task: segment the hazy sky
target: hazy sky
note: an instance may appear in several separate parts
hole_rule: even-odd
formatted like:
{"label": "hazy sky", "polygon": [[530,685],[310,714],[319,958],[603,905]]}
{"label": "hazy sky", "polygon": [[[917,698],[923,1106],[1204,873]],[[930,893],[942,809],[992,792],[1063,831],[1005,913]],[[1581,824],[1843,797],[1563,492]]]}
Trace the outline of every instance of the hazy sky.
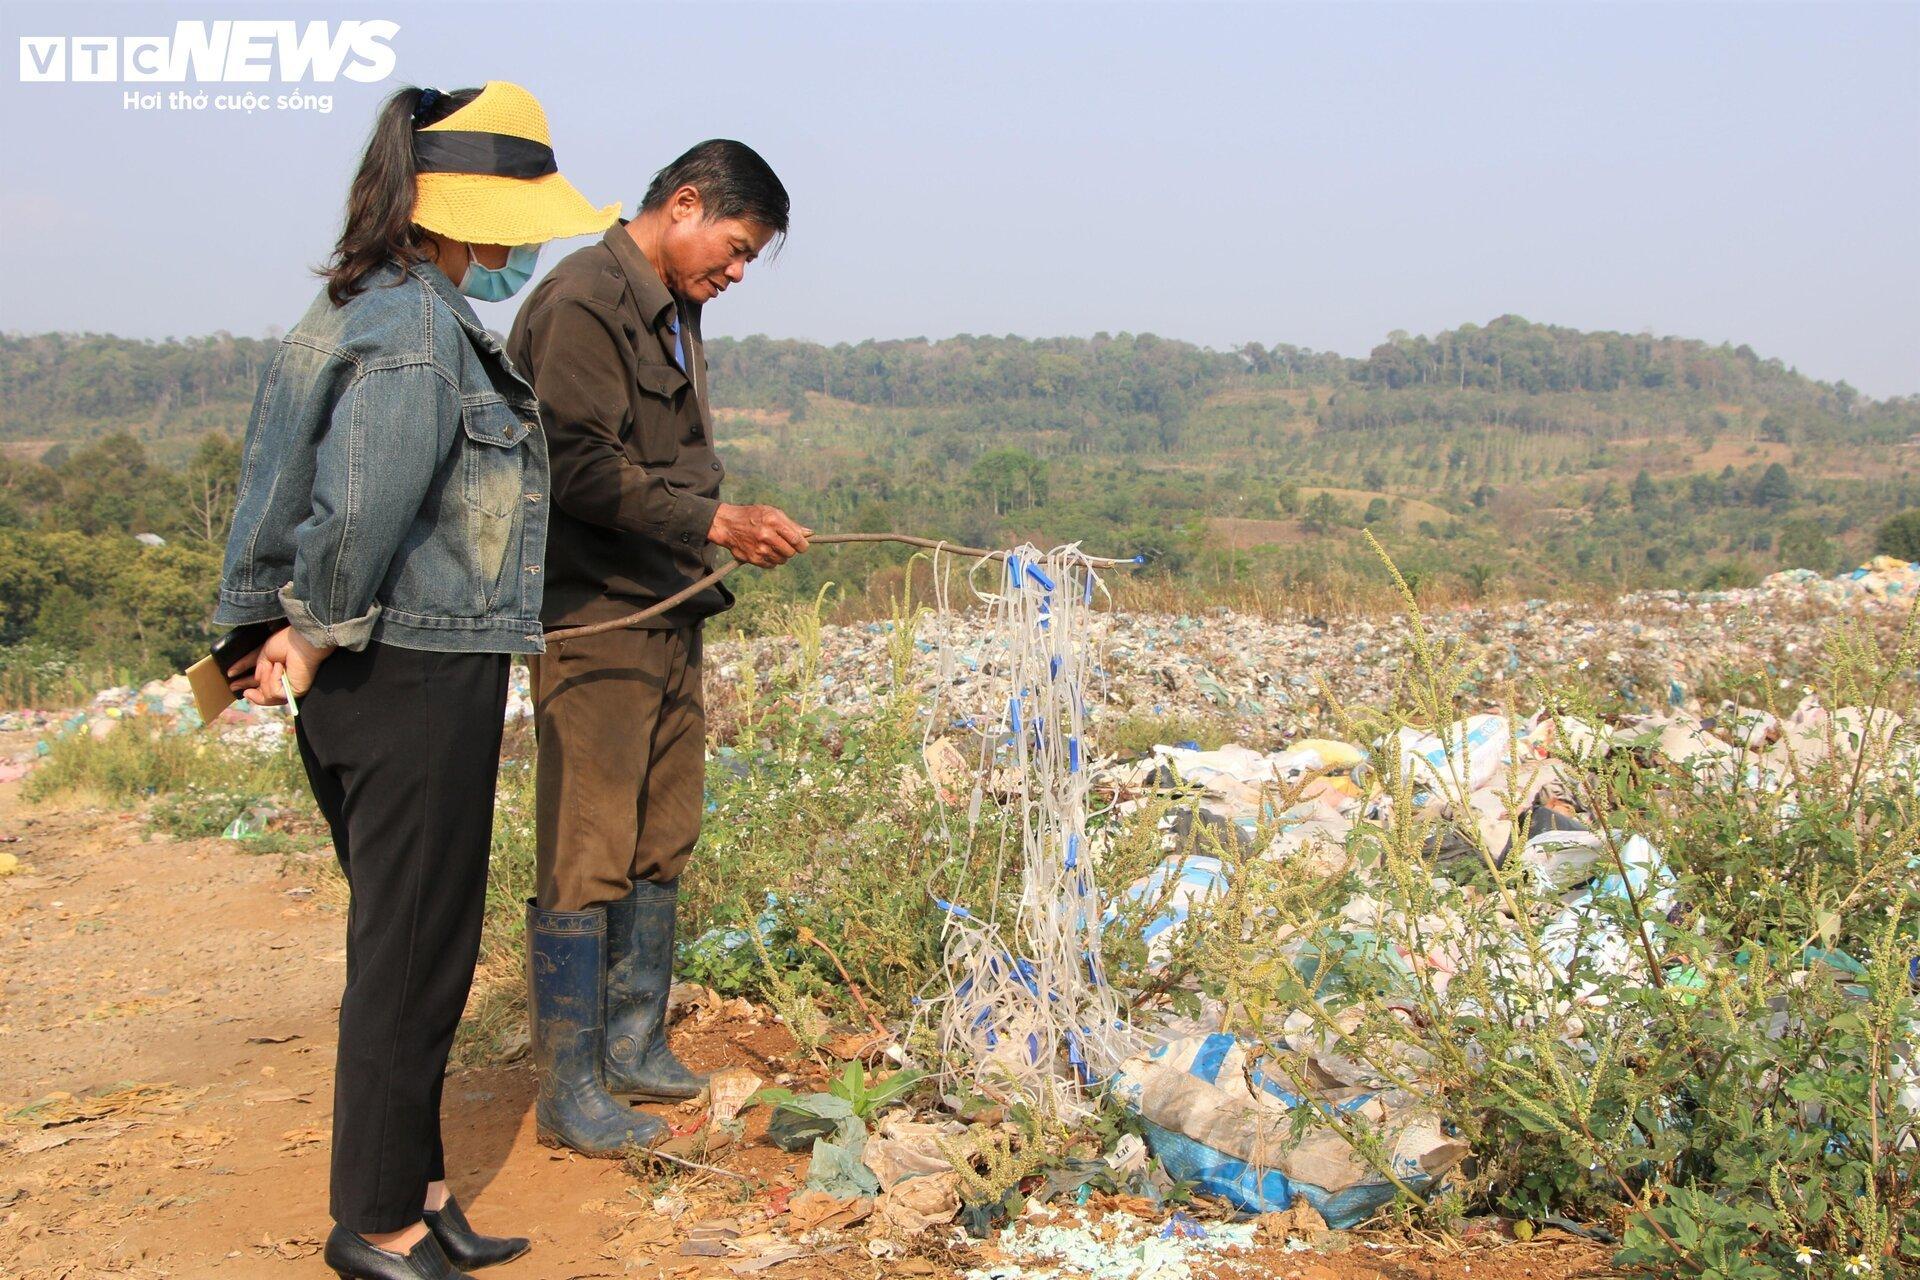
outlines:
{"label": "hazy sky", "polygon": [[[1217,346],[1286,342],[1362,355],[1392,329],[1426,332],[1511,312],[1542,322],[1730,340],[1877,395],[1920,392],[1920,5],[1317,5],[608,4],[118,5],[8,1],[1,10],[5,179],[0,191],[0,328],[164,336],[289,326],[309,302],[376,101],[402,81],[451,88],[495,78],[524,83],[547,105],[562,170],[594,200],[634,202],[655,168],[701,137],[737,136],[765,154],[793,194],[793,235],[784,253],[709,310],[708,332],[844,340],[972,332],[1034,336],[1143,330]],[[121,84],[20,82],[19,36],[168,34],[175,20],[243,17],[394,19],[397,68],[386,84],[335,83],[332,114],[124,110]],[[480,307],[489,324],[507,327],[512,303]]]}

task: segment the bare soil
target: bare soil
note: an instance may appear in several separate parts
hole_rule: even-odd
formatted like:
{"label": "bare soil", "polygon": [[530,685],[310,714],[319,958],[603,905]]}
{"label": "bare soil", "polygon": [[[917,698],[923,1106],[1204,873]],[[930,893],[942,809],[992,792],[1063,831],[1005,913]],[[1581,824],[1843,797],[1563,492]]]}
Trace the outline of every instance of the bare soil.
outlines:
{"label": "bare soil", "polygon": [[[138,814],[85,807],[32,808],[13,784],[0,785],[0,851],[17,854],[20,869],[0,882],[0,1278],[83,1280],[101,1277],[322,1277],[335,1020],[344,962],[341,892],[320,851],[306,858],[255,855],[233,842],[150,837]],[[703,1158],[734,1176],[644,1169],[552,1151],[534,1141],[532,1072],[524,1061],[454,1072],[444,1093],[451,1183],[481,1229],[530,1235],[533,1251],[488,1276],[566,1280],[634,1275],[693,1280],[759,1273],[780,1280],[951,1274],[994,1260],[993,1246],[956,1248],[931,1240],[897,1242],[893,1257],[873,1258],[864,1226],[807,1239],[806,1254],[755,1272],[747,1256],[700,1256],[696,1236],[779,1232],[786,1195],[804,1183],[806,1162],[763,1141],[765,1108],[748,1109],[746,1137]],[[1200,1274],[1336,1280],[1560,1280],[1612,1275],[1598,1246],[1553,1232],[1521,1246],[1487,1230],[1447,1244],[1341,1237],[1322,1254],[1267,1247],[1195,1271]],[[785,1074],[803,1088],[816,1069],[790,1058],[792,1039],[763,1012],[734,1001],[681,1022],[675,1048],[700,1068],[745,1065],[770,1082]],[[698,1126],[700,1107],[652,1108],[680,1130]]]}

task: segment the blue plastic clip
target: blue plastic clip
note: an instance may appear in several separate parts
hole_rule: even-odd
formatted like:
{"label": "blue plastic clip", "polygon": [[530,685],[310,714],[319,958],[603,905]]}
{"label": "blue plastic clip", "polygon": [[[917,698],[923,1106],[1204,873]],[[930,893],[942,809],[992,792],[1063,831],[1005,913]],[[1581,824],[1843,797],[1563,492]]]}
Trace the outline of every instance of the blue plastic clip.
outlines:
{"label": "blue plastic clip", "polygon": [[1070,833],[1067,840],[1065,865],[1069,869],[1077,867],[1080,841],[1079,833]]}
{"label": "blue plastic clip", "polygon": [[944,912],[967,919],[973,918],[970,912],[964,907],[936,897],[934,899],[937,906]]}
{"label": "blue plastic clip", "polygon": [[1077,736],[1068,736],[1069,773],[1079,773],[1081,767],[1081,748]]}
{"label": "blue plastic clip", "polygon": [[1019,557],[1010,555],[1007,562],[1010,582],[1012,586],[1017,588],[1023,586],[1023,562]]}
{"label": "blue plastic clip", "polygon": [[1057,680],[1061,671],[1062,661],[1060,657],[1055,656],[1050,659],[1050,678]]}
{"label": "blue plastic clip", "polygon": [[1009,726],[1012,733],[1018,736],[1022,731],[1022,721],[1020,713],[1019,701],[1016,697],[1009,700]]}
{"label": "blue plastic clip", "polygon": [[1083,603],[1090,606],[1093,602],[1095,590],[1095,577],[1089,572],[1085,579]]}
{"label": "blue plastic clip", "polygon": [[1096,1077],[1087,1064],[1080,1048],[1078,1032],[1070,1028],[1067,1030],[1069,1059],[1084,1086],[1096,1083]]}
{"label": "blue plastic clip", "polygon": [[1025,566],[1027,575],[1034,581],[1038,583],[1048,592],[1055,590],[1056,584],[1036,565]]}

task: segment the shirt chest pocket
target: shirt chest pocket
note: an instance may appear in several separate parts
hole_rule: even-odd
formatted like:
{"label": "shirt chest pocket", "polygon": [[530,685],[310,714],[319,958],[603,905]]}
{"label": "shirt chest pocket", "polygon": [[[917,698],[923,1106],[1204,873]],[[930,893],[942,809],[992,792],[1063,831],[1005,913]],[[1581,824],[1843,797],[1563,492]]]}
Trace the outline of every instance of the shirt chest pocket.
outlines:
{"label": "shirt chest pocket", "polygon": [[465,444],[462,471],[464,497],[470,511],[500,519],[513,515],[520,503],[528,440],[533,428],[503,399],[496,397],[465,401],[462,410]]}
{"label": "shirt chest pocket", "polygon": [[651,466],[667,466],[674,462],[680,450],[684,428],[682,424],[683,396],[690,394],[688,378],[680,369],[670,365],[639,364],[634,369],[636,392],[633,398],[634,421],[630,441],[644,464]]}

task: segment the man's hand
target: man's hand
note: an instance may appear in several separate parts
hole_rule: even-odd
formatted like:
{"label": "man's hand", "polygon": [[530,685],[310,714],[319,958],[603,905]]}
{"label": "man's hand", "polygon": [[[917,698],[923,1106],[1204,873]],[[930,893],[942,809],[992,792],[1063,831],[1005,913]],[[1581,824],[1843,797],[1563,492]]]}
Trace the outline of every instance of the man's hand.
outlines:
{"label": "man's hand", "polygon": [[243,696],[258,706],[284,705],[288,686],[295,697],[300,697],[310,689],[319,665],[336,650],[315,647],[290,626],[274,634],[260,649],[253,669],[251,686],[244,689]]}
{"label": "man's hand", "polygon": [[812,530],[800,526],[778,508],[766,505],[739,505],[723,503],[718,507],[708,534],[708,540],[726,549],[737,559],[761,568],[774,568],[807,549]]}

